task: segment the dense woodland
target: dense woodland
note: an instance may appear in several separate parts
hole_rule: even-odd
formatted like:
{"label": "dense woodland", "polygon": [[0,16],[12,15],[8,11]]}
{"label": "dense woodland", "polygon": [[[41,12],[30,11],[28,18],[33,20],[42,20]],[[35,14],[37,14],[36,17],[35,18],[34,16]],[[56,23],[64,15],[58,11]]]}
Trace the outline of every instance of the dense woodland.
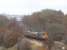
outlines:
{"label": "dense woodland", "polygon": [[[57,36],[57,33],[59,37],[60,36],[62,36],[63,32],[64,34],[64,30],[66,30],[66,29],[66,25],[67,27],[66,22],[67,24],[66,20],[67,18],[66,17],[67,15],[65,14],[64,16],[64,13],[60,10],[58,11],[50,9],[44,9],[44,10],[37,12],[35,12],[31,15],[25,15],[23,16],[22,14],[21,21],[17,21],[16,18],[17,17],[11,18],[10,19],[7,17],[11,17],[6,15],[1,14],[0,17],[0,27],[5,27],[13,30],[14,32],[14,29],[17,30],[17,26],[19,28],[18,31],[22,31],[21,30],[23,27],[25,31],[29,31],[28,30],[30,31],[41,32],[43,31],[44,32],[49,32],[49,36],[50,34],[52,38],[54,36],[55,38],[54,34],[55,35]],[[20,29],[19,27],[20,25]],[[59,34],[62,34],[60,35]],[[65,28],[64,28],[64,27],[65,27]],[[66,33],[66,31],[65,32]]]}

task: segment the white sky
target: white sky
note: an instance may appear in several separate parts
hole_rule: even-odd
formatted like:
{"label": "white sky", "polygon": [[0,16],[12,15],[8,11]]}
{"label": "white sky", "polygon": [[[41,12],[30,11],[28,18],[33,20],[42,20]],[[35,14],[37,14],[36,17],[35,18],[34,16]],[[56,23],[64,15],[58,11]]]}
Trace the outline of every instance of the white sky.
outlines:
{"label": "white sky", "polygon": [[67,0],[0,0],[0,13],[12,14],[10,15],[15,14],[22,15],[26,14],[24,15],[29,14],[30,14],[35,11],[37,11],[48,8],[50,9],[54,9],[59,10],[60,9],[65,13],[67,13]]}

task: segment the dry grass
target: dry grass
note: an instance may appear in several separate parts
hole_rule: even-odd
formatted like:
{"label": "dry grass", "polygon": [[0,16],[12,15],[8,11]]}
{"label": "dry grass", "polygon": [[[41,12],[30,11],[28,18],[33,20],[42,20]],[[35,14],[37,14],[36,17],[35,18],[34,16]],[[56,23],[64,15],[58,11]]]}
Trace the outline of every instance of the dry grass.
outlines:
{"label": "dry grass", "polygon": [[[10,50],[17,50],[16,46],[14,46],[12,47],[7,49]],[[6,48],[0,47],[0,50],[5,49],[3,50],[7,50]]]}
{"label": "dry grass", "polygon": [[10,48],[7,49],[9,50],[17,50],[16,45]]}

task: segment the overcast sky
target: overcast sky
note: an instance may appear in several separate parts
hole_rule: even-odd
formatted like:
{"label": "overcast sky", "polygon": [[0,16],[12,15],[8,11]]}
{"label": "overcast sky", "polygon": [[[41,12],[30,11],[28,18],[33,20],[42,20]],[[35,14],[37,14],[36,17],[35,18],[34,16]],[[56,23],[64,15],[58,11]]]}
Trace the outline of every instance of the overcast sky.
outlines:
{"label": "overcast sky", "polygon": [[47,9],[46,8],[59,10],[60,9],[65,13],[67,13],[67,0],[0,0],[0,13],[12,14],[10,15],[15,14],[22,15],[26,14],[24,15],[29,14],[33,13],[31,12],[39,11],[43,9]]}

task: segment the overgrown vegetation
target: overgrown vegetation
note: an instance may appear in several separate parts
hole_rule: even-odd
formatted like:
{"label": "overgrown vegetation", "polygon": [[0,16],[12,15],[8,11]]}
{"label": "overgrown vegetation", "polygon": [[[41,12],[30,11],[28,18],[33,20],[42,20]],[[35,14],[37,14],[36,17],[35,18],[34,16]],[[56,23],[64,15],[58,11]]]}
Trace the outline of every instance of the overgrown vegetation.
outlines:
{"label": "overgrown vegetation", "polygon": [[48,32],[49,34],[49,40],[52,41],[58,41],[65,40],[66,44],[67,42],[67,15],[65,14],[64,16],[64,13],[60,10],[58,11],[50,9],[44,9],[44,10],[37,12],[35,12],[31,15],[24,15],[24,18],[23,16],[21,21],[16,21],[16,18],[11,18],[9,19],[6,17],[10,17],[5,15],[4,17],[4,15],[0,15],[0,31],[2,28],[5,29],[3,28],[11,30],[12,31],[22,33],[22,28],[24,28],[24,31],[28,31],[29,29],[29,31],[42,32],[43,31],[44,32]]}

